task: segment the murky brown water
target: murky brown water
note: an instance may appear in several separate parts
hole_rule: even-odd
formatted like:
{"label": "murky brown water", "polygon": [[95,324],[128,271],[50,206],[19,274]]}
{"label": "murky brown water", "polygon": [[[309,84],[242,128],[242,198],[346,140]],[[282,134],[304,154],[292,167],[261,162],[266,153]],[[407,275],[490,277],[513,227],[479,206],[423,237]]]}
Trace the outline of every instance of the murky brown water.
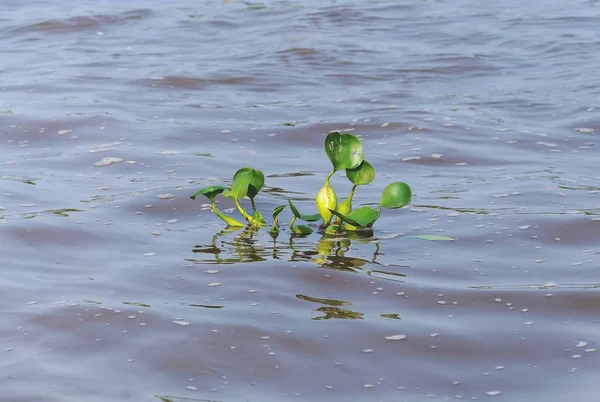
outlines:
{"label": "murky brown water", "polygon": [[[159,1],[83,3],[70,1],[4,1],[0,18],[0,137],[0,237],[2,258],[0,286],[0,401],[418,401],[423,400],[592,401],[597,398],[600,284],[600,180],[598,176],[600,1],[483,4],[476,1],[278,2]],[[357,189],[357,202],[373,203],[389,181],[403,180],[413,185],[413,207],[384,211],[372,238],[323,241],[318,234],[293,239],[286,230],[274,241],[265,230],[224,231],[222,222],[188,195],[201,186],[226,182],[239,167],[251,165],[267,173],[266,191],[256,199],[264,213],[292,197],[305,212],[331,166],[321,149],[325,132],[347,128],[362,136],[366,154],[379,173],[372,186]],[[454,242],[436,242],[408,237],[421,234],[450,236]],[[332,183],[341,195],[348,191],[345,179],[335,176]],[[94,165],[106,157],[123,159],[106,167]],[[280,217],[285,224],[291,217],[288,209]],[[219,198],[222,210],[234,204]]]}

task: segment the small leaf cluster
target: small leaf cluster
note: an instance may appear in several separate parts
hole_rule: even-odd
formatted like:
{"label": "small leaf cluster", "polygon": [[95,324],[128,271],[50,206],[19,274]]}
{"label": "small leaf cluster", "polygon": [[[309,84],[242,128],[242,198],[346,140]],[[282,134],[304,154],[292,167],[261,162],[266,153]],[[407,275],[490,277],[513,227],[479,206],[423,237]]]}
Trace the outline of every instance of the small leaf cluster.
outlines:
{"label": "small leaf cluster", "polygon": [[[306,225],[293,225],[297,218],[308,223],[322,220],[322,227],[326,233],[338,233],[342,230],[353,231],[370,230],[381,214],[381,208],[393,209],[402,207],[411,203],[412,191],[408,184],[401,182],[393,182],[385,187],[377,209],[366,206],[353,209],[352,202],[356,187],[369,184],[375,179],[375,168],[364,157],[363,146],[359,138],[351,134],[335,131],[328,133],[324,143],[325,152],[332,164],[333,170],[326,176],[324,185],[318,192],[315,199],[317,214],[302,214],[290,199],[288,203],[294,215],[289,226],[293,233],[308,234],[312,232],[312,228]],[[197,190],[190,198],[194,199],[199,195],[205,195],[210,201],[213,212],[229,226],[240,227],[247,225],[217,210],[215,197],[220,194],[228,198],[233,199],[239,212],[249,225],[261,227],[268,224],[256,206],[254,199],[264,186],[265,177],[263,172],[250,167],[244,167],[235,173],[230,187],[212,186]],[[349,195],[339,204],[337,194],[330,184],[330,178],[337,172],[342,170],[346,171],[346,176],[352,185]],[[285,204],[275,208],[272,213],[273,224],[270,229],[271,233],[277,233],[279,229],[278,215],[286,208]],[[250,200],[252,209],[251,215],[243,208],[239,201],[246,197]]]}

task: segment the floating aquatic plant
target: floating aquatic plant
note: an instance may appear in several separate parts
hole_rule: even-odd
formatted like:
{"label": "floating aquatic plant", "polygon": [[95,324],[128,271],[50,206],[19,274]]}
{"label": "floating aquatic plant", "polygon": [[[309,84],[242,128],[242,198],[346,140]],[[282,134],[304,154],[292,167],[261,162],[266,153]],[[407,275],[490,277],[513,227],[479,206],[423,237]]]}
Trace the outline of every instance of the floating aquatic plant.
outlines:
{"label": "floating aquatic plant", "polygon": [[[321,228],[328,234],[336,234],[343,230],[350,231],[361,231],[370,230],[381,214],[381,209],[396,209],[410,204],[412,197],[411,187],[403,182],[395,182],[388,185],[383,192],[377,208],[364,206],[353,209],[352,200],[357,187],[370,184],[375,179],[375,168],[364,159],[363,146],[359,138],[351,134],[333,131],[326,136],[324,144],[325,152],[333,167],[331,172],[326,176],[324,185],[317,193],[315,200],[317,214],[302,214],[291,200],[287,200],[293,215],[289,224],[290,230],[297,235],[308,235],[314,230],[308,225],[293,225],[297,219],[307,222],[315,222],[322,220]],[[234,200],[237,209],[250,226],[260,227],[268,224],[256,206],[255,198],[264,186],[265,177],[262,171],[249,167],[244,167],[236,172],[229,187],[219,186],[212,186],[198,190],[190,197],[194,199],[199,195],[203,195],[210,199],[213,212],[229,226],[236,228],[246,225],[222,213],[216,208],[215,197],[220,194]],[[347,197],[339,204],[337,195],[330,183],[330,178],[339,170],[345,170],[347,179],[353,184]],[[269,230],[274,236],[278,233],[280,226],[278,216],[287,205],[280,205],[272,211],[273,224]],[[240,201],[247,197],[250,201],[252,209],[251,215],[242,206]],[[335,215],[335,221],[330,222]]]}

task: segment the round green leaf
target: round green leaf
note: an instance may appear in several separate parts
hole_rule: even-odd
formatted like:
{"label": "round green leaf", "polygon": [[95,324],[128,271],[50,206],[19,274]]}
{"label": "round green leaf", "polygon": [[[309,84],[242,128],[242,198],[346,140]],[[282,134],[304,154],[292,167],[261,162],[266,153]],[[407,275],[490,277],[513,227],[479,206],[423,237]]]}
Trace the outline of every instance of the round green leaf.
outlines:
{"label": "round green leaf", "polygon": [[412,193],[411,189],[407,183],[401,182],[395,182],[390,184],[384,189],[380,203],[381,208],[387,208],[391,209],[400,208],[406,205],[410,204],[412,197]]}
{"label": "round green leaf", "polygon": [[346,173],[349,180],[355,185],[368,185],[374,180],[375,176],[375,169],[370,163],[363,159],[363,162],[357,167],[353,169],[346,169]]}
{"label": "round green leaf", "polygon": [[190,196],[191,199],[195,200],[195,198],[199,195],[203,195],[212,200],[219,194],[223,193],[228,188],[223,186],[218,186],[214,185],[216,186],[210,186],[199,190]]}
{"label": "round green leaf", "polygon": [[247,195],[251,199],[255,197],[257,193],[261,190],[264,184],[264,175],[262,171],[254,169],[250,167],[245,167],[238,170],[234,175],[230,191],[225,193],[225,196],[235,199],[241,199]]}
{"label": "round green leaf", "polygon": [[324,145],[325,151],[330,160],[333,165],[335,171],[343,169],[352,169],[358,167],[363,160],[363,156],[364,156],[362,143],[357,137],[351,134],[334,131],[327,135]]}

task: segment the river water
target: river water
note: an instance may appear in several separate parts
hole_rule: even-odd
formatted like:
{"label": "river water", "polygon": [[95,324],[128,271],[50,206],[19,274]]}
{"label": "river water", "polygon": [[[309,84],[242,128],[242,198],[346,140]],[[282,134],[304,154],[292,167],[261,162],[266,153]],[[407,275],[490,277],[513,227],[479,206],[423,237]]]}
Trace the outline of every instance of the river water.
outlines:
{"label": "river water", "polygon": [[[600,130],[600,1],[594,0],[519,2],[440,1],[138,1],[6,1],[0,14],[0,248],[2,256],[0,268],[0,400],[5,401],[376,401],[469,400],[585,402],[595,400],[599,391],[600,186],[597,137]],[[414,190],[412,206],[383,212],[371,238],[323,240],[318,233],[300,239],[284,228],[275,242],[265,229],[228,231],[202,200],[191,201],[189,195],[204,185],[228,184],[237,168],[250,165],[266,172],[266,188],[256,199],[263,214],[292,198],[303,211],[314,213],[313,198],[331,167],[322,149],[326,132],[346,129],[360,136],[378,175],[372,185],[357,189],[356,204],[376,203],[386,183],[406,180]],[[331,182],[342,197],[350,188],[340,173]],[[455,241],[431,241],[414,235],[447,236]],[[229,212],[235,205],[219,196],[218,207]],[[288,208],[279,216],[284,225],[292,218]]]}

